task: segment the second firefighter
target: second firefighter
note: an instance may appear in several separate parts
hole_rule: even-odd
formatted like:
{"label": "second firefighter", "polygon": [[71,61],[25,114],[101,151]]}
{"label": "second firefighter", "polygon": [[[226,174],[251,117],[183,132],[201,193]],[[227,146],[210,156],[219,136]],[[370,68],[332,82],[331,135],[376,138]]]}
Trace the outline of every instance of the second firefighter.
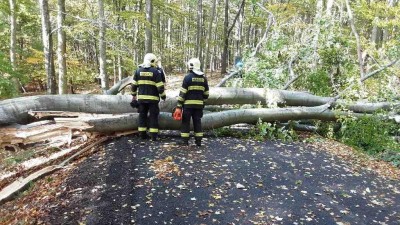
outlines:
{"label": "second firefighter", "polygon": [[182,114],[181,135],[183,145],[187,145],[190,137],[190,121],[193,120],[195,142],[197,146],[201,146],[201,143],[203,135],[201,121],[203,114],[203,110],[205,102],[208,98],[209,94],[209,88],[207,79],[204,74],[200,69],[201,65],[198,58],[193,58],[188,61],[189,72],[184,78],[178,99],[177,109],[179,113],[183,110]]}

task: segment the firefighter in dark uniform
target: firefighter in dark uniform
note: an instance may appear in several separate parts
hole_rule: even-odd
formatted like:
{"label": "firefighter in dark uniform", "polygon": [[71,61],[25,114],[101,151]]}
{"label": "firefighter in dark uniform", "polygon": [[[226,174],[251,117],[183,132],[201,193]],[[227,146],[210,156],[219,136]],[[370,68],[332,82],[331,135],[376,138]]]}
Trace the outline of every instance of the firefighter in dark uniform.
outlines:
{"label": "firefighter in dark uniform", "polygon": [[[162,67],[161,66],[160,60],[158,59],[156,59],[154,63],[151,63],[151,66],[156,68],[161,74],[162,80],[165,86],[166,82],[165,73]],[[144,64],[140,64],[139,67],[139,68],[143,67]]]}
{"label": "firefighter in dark uniform", "polygon": [[185,76],[180,92],[178,99],[178,102],[176,110],[178,113],[182,113],[181,136],[183,145],[188,145],[190,134],[190,124],[191,118],[193,121],[195,142],[197,146],[201,146],[201,142],[203,135],[201,124],[201,119],[203,115],[204,102],[208,99],[209,93],[209,88],[207,79],[204,74],[200,69],[200,62],[198,58],[193,58],[188,61],[189,73]]}
{"label": "firefighter in dark uniform", "polygon": [[[136,104],[138,106],[139,118],[139,125],[138,129],[141,139],[148,139],[147,130],[149,126],[149,132],[151,137],[153,141],[157,141],[158,131],[158,124],[159,108],[158,104],[161,99],[165,100],[166,96],[164,88],[164,84],[162,80],[162,72],[156,68],[151,66],[156,60],[156,56],[151,53],[147,53],[144,58],[144,62],[141,67],[136,70],[133,78],[132,89],[132,100],[131,104],[133,108]],[[149,120],[147,117],[149,111]]]}

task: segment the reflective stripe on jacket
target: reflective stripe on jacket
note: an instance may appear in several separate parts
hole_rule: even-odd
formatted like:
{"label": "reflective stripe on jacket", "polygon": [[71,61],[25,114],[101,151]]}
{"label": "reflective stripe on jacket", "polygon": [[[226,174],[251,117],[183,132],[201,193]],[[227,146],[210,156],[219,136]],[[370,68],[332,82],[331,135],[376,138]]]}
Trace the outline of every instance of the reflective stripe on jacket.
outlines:
{"label": "reflective stripe on jacket", "polygon": [[158,103],[160,98],[165,98],[164,82],[162,80],[162,73],[154,67],[149,67],[147,68],[141,67],[135,71],[131,88],[132,94],[133,96],[137,96],[138,103]]}
{"label": "reflective stripe on jacket", "polygon": [[193,108],[203,108],[205,100],[207,100],[209,95],[209,88],[207,78],[203,75],[199,75],[191,71],[186,75],[183,81],[180,91],[178,99],[178,107]]}

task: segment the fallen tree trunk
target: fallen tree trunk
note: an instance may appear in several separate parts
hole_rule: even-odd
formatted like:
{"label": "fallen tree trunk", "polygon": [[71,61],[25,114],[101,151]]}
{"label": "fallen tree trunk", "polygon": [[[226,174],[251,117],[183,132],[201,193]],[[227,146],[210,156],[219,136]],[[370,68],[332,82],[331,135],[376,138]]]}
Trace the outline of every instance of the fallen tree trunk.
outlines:
{"label": "fallen tree trunk", "polygon": [[125,88],[126,86],[131,85],[131,84],[133,80],[133,76],[130,76],[121,80],[117,83],[111,88],[104,93],[107,95],[114,95],[118,94],[121,90]]}
{"label": "fallen tree trunk", "polygon": [[[24,97],[0,101],[0,126],[15,123],[24,124],[29,122],[33,119],[28,114],[29,111],[59,111],[80,112],[102,114],[114,114],[129,113],[137,111],[130,107],[131,96],[127,95],[41,95],[37,96]],[[259,103],[263,104],[285,106],[313,106],[324,105],[333,99],[329,97],[322,97],[303,92],[279,90],[267,90],[260,88],[210,88],[210,96],[206,103],[208,105],[241,104],[255,104]],[[400,102],[392,103],[387,102],[375,103],[346,103],[343,101],[337,101],[336,104],[342,104],[348,107],[351,111],[357,112],[370,113],[381,109],[390,110],[394,107],[400,108]],[[177,103],[176,96],[178,96],[178,91],[169,91],[167,94],[167,101],[160,101],[160,110],[166,112],[171,112]]]}
{"label": "fallen tree trunk", "polygon": [[232,72],[227,76],[220,81],[215,87],[223,87],[228,80],[238,74],[239,74],[239,71],[236,71]]}
{"label": "fallen tree trunk", "polygon": [[[310,119],[315,119],[327,121],[335,121],[339,116],[350,115],[357,117],[363,116],[363,114],[341,112],[337,113],[330,110],[326,110],[322,113],[320,113],[322,107],[294,107],[292,108],[258,109],[245,109],[233,110],[204,114],[202,121],[202,125],[203,129],[208,130],[241,123],[256,124],[260,118],[262,121],[269,122],[295,120]],[[69,124],[70,129],[77,129],[80,127],[87,127],[84,131],[91,131],[107,133],[131,130],[136,130],[138,127],[138,113],[129,113],[131,114],[111,115],[104,115],[100,117],[62,118],[55,118],[56,124]],[[159,128],[163,130],[179,130],[181,122],[173,120],[170,113],[160,113],[159,122]],[[71,122],[74,121],[74,126],[71,128]]]}

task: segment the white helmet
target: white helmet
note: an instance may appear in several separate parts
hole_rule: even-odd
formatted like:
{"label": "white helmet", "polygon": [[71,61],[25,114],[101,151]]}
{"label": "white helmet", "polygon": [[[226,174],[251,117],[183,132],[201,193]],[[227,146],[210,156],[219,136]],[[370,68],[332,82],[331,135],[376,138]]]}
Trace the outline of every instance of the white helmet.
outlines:
{"label": "white helmet", "polygon": [[143,67],[149,67],[154,66],[157,60],[157,57],[152,53],[148,53],[144,56]]}
{"label": "white helmet", "polygon": [[193,58],[189,60],[187,64],[189,68],[189,70],[191,70],[195,73],[199,75],[203,75],[204,74],[201,70],[201,64],[199,59],[197,58]]}

